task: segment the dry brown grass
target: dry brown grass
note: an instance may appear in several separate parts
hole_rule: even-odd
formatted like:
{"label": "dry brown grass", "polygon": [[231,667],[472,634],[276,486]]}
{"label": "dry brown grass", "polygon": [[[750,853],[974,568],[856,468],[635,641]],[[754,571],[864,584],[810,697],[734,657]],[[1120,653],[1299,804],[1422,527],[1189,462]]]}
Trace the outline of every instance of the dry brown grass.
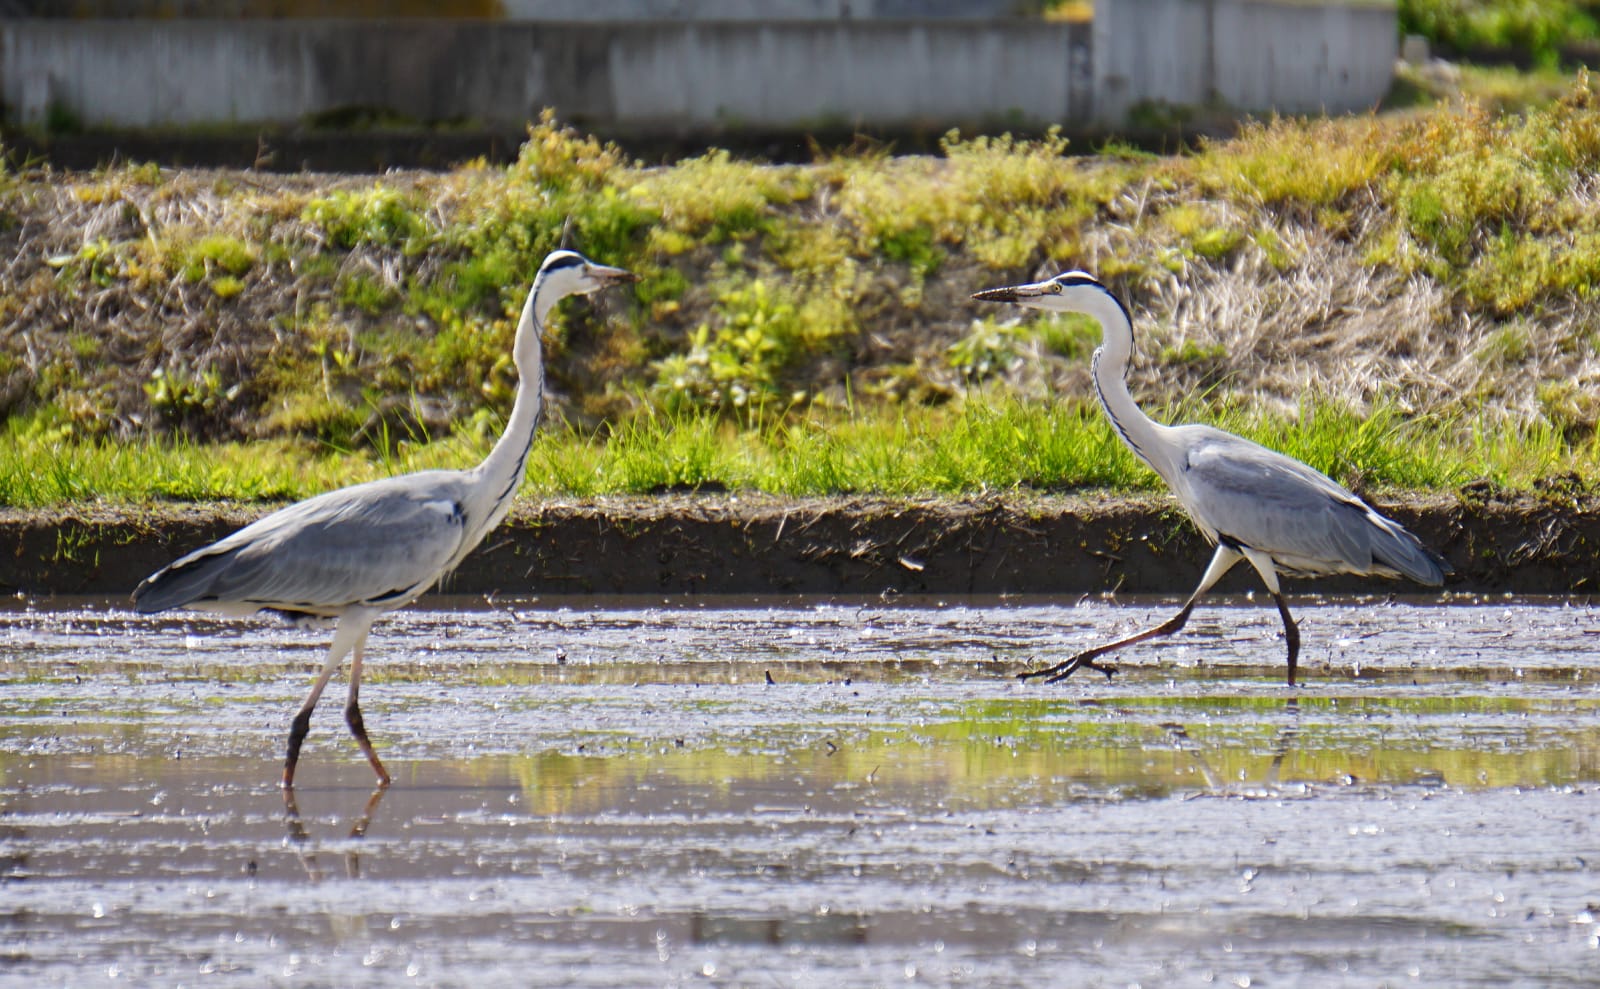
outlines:
{"label": "dry brown grass", "polygon": [[[1133,384],[1145,403],[1170,409],[1268,407],[1292,414],[1310,397],[1360,410],[1385,402],[1411,414],[1488,425],[1548,421],[1578,437],[1594,431],[1600,366],[1585,250],[1600,242],[1600,184],[1586,172],[1597,153],[1600,114],[1585,95],[1532,122],[1505,121],[1458,107],[1424,119],[1268,123],[1186,159],[1064,158],[1056,144],[953,142],[947,162],[879,157],[762,172],[715,155],[672,171],[641,168],[556,129],[537,130],[521,166],[375,176],[278,175],[123,167],[92,173],[0,174],[0,417],[36,416],[34,427],[128,435],[169,429],[208,439],[313,434],[336,443],[362,443],[376,424],[440,435],[484,405],[508,406],[513,373],[504,355],[517,302],[539,253],[559,235],[551,202],[576,204],[581,249],[606,237],[608,259],[645,272],[646,303],[627,315],[579,309],[556,344],[552,389],[577,419],[614,415],[651,394],[656,361],[680,352],[695,328],[735,317],[718,308],[728,291],[762,281],[806,308],[795,359],[776,370],[780,393],[828,403],[952,399],[965,385],[949,349],[979,322],[1017,318],[970,302],[972,290],[1075,266],[1096,272],[1120,289],[1135,313],[1141,349]],[[1025,395],[1092,395],[1083,354],[1062,358],[1033,345],[1003,373]],[[1483,213],[1427,241],[1406,218],[1436,176],[1444,193]],[[1467,182],[1480,158],[1511,178],[1491,189]],[[331,201],[349,205],[357,226],[342,226]],[[1507,164],[1491,157],[1507,141],[1520,158]]]}
{"label": "dry brown grass", "polygon": [[[1535,318],[1474,310],[1433,279],[1364,263],[1362,216],[1380,217],[1376,204],[1356,205],[1353,229],[1337,232],[1266,207],[1225,206],[1231,223],[1251,232],[1271,231],[1292,262],[1275,264],[1268,252],[1247,238],[1224,260],[1165,255],[1148,217],[1193,201],[1187,189],[1158,191],[1132,188],[1083,233],[1082,254],[1069,262],[1094,272],[1125,267],[1129,258],[1167,257],[1171,266],[1143,264],[1116,284],[1132,304],[1140,355],[1130,376],[1135,393],[1148,403],[1169,408],[1193,407],[1196,395],[1209,396],[1202,404],[1263,406],[1293,416],[1307,398],[1327,399],[1361,412],[1377,402],[1390,402],[1409,415],[1525,424],[1547,414],[1539,390],[1554,380],[1592,387],[1600,373],[1591,308],[1576,297],[1548,307]],[[1056,367],[1048,388],[1058,393],[1091,394],[1087,366],[1079,362]],[[1224,356],[1188,361],[1158,359],[1162,351]],[[1508,334],[1527,341],[1525,350],[1504,351]],[[1043,263],[1029,275],[1045,276],[1057,266]]]}

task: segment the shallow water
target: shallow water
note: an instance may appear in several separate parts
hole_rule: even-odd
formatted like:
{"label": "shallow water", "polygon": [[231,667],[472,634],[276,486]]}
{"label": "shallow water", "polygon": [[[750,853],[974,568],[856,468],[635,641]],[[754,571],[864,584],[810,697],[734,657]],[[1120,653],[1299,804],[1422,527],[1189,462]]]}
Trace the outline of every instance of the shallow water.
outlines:
{"label": "shallow water", "polygon": [[1176,602],[1022,599],[974,601],[445,601],[390,617],[374,632],[362,697],[367,723],[396,783],[381,794],[341,723],[338,679],[314,720],[291,803],[275,787],[287,723],[327,644],[328,632],[194,617],[144,619],[99,602],[15,603],[0,615],[0,976],[6,984],[455,985],[1168,985],[1589,984],[1600,952],[1600,733],[1593,653],[1600,611],[1572,602],[1460,599],[1447,606],[1373,600],[1301,601],[1303,685],[1285,688],[1279,620],[1270,603],[1208,602],[1170,644],[1127,652],[1112,683],[1087,671],[1060,685],[1019,684],[1010,673],[1168,616]]}

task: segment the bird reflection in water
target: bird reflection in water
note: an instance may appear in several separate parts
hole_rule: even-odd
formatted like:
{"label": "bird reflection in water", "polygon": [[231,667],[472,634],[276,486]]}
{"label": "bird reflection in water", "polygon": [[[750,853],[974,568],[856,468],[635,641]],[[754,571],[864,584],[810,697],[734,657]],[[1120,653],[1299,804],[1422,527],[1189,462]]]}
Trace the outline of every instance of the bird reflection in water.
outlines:
{"label": "bird reflection in water", "polygon": [[[1206,792],[1192,793],[1189,798],[1208,795],[1249,796],[1257,793],[1270,794],[1279,792],[1283,787],[1281,780],[1282,766],[1299,735],[1299,726],[1292,720],[1278,729],[1273,748],[1273,756],[1259,783],[1254,786],[1245,781],[1240,784],[1231,783],[1210,764],[1201,748],[1188,734],[1184,724],[1174,722],[1162,723],[1162,727],[1178,749],[1191,757],[1206,783]],[[1291,698],[1285,702],[1285,713],[1294,719],[1299,715],[1297,698]]]}
{"label": "bird reflection in water", "polygon": [[[286,813],[286,823],[289,842],[313,883],[320,882],[327,876],[311,846],[311,838],[301,814],[295,792],[292,788],[282,789]],[[347,835],[348,839],[360,839],[364,837],[387,789],[383,784],[374,789],[354,821]],[[348,879],[361,879],[360,854],[354,847],[345,852],[345,872]]]}

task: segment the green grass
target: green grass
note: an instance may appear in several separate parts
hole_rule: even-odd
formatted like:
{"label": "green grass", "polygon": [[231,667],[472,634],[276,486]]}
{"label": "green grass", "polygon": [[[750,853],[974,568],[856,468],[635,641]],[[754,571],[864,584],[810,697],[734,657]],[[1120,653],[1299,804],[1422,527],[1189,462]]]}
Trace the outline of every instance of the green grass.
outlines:
{"label": "green grass", "polygon": [[[609,435],[556,425],[539,434],[522,489],[523,497],[633,495],[702,490],[734,490],[800,497],[858,493],[910,496],[1090,490],[1161,491],[1161,482],[1123,447],[1097,408],[1076,399],[1047,405],[1022,403],[994,393],[959,410],[913,407],[900,416],[773,418],[753,429],[704,413],[646,415]],[[486,453],[493,437],[461,435],[429,444],[396,441],[377,453],[355,453],[285,441],[211,445],[164,441],[121,443],[65,440],[42,433],[10,435],[0,449],[0,504],[29,508],[95,501],[120,504],[178,501],[280,502],[303,498],[335,487],[418,469],[471,466]],[[1569,442],[1558,428],[1542,426],[1512,433],[1463,423],[1408,419],[1387,405],[1364,417],[1334,405],[1308,401],[1295,417],[1275,417],[1236,412],[1207,420],[1298,457],[1345,483],[1390,489],[1445,490],[1482,479],[1503,487],[1527,487],[1536,480],[1568,472],[1600,479],[1600,443]]]}
{"label": "green grass", "polygon": [[[396,470],[476,460],[517,385],[508,350],[528,279],[546,252],[565,242],[643,275],[635,291],[562,304],[548,338],[550,383],[582,428],[552,428],[539,442],[533,495],[724,488],[794,494],[1153,488],[1155,481],[1113,441],[1083,387],[1082,367],[1099,336],[1092,324],[970,304],[970,291],[1066,266],[1092,268],[1128,300],[1138,320],[1140,392],[1149,404],[1193,407],[1192,418],[1231,426],[1354,482],[1443,489],[1480,477],[1519,487],[1571,469],[1594,478],[1600,339],[1590,313],[1600,285],[1600,95],[1582,74],[1556,97],[1509,112],[1490,101],[1441,104],[1390,115],[1264,120],[1175,156],[1070,148],[1063,137],[946,136],[937,155],[831,154],[810,165],[759,166],[718,150],[668,167],[647,166],[544,115],[512,164],[281,187],[129,164],[87,173],[0,174],[0,214],[38,231],[0,280],[0,319],[25,331],[0,337],[0,505],[41,505],[83,500],[284,500]],[[429,444],[367,428],[376,413],[405,398],[458,417]],[[1272,418],[1269,401],[1305,395],[1298,416]]]}

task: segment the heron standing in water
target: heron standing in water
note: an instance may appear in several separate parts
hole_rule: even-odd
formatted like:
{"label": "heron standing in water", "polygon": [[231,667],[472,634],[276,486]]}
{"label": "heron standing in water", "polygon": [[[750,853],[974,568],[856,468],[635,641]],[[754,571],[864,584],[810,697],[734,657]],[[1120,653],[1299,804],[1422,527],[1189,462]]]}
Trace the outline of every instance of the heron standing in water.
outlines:
{"label": "heron standing in water", "polygon": [[1258,573],[1279,608],[1287,646],[1287,682],[1294,686],[1301,639],[1279,585],[1278,574],[1308,576],[1344,573],[1408,578],[1426,586],[1439,586],[1451,568],[1399,524],[1375,511],[1356,495],[1306,464],[1230,433],[1205,425],[1168,426],[1154,422],[1139,409],[1128,391],[1125,378],[1133,350],[1132,322],[1126,307],[1103,283],[1083,271],[1070,271],[1041,282],[979,291],[972,298],[1058,312],[1084,313],[1100,322],[1104,340],[1093,356],[1092,375],[1098,397],[1112,425],[1127,447],[1164,480],[1184,509],[1216,549],[1199,584],[1176,615],[1160,625],[1084,651],[1060,663],[1019,676],[1057,682],[1082,667],[1112,673],[1096,659],[1118,649],[1181,630],[1198,599],[1240,560],[1247,560]]}
{"label": "heron standing in water", "polygon": [[357,700],[367,637],[376,618],[409,604],[460,563],[507,514],[521,480],[542,409],[543,364],[541,335],[549,313],[560,298],[637,280],[633,273],[593,262],[573,251],[558,250],[545,257],[523,308],[513,344],[519,382],[511,415],[503,434],[482,463],[473,469],[421,471],[335,490],[281,509],[213,544],[190,553],[144,580],[133,592],[135,608],[145,614],[181,607],[230,615],[270,611],[292,618],[333,618],[338,623],[323,666],[291,725],[281,785],[292,789],[299,753],[314,709],[326,685],[347,654],[352,656],[345,720],[382,786],[391,780],[370,743]]}

